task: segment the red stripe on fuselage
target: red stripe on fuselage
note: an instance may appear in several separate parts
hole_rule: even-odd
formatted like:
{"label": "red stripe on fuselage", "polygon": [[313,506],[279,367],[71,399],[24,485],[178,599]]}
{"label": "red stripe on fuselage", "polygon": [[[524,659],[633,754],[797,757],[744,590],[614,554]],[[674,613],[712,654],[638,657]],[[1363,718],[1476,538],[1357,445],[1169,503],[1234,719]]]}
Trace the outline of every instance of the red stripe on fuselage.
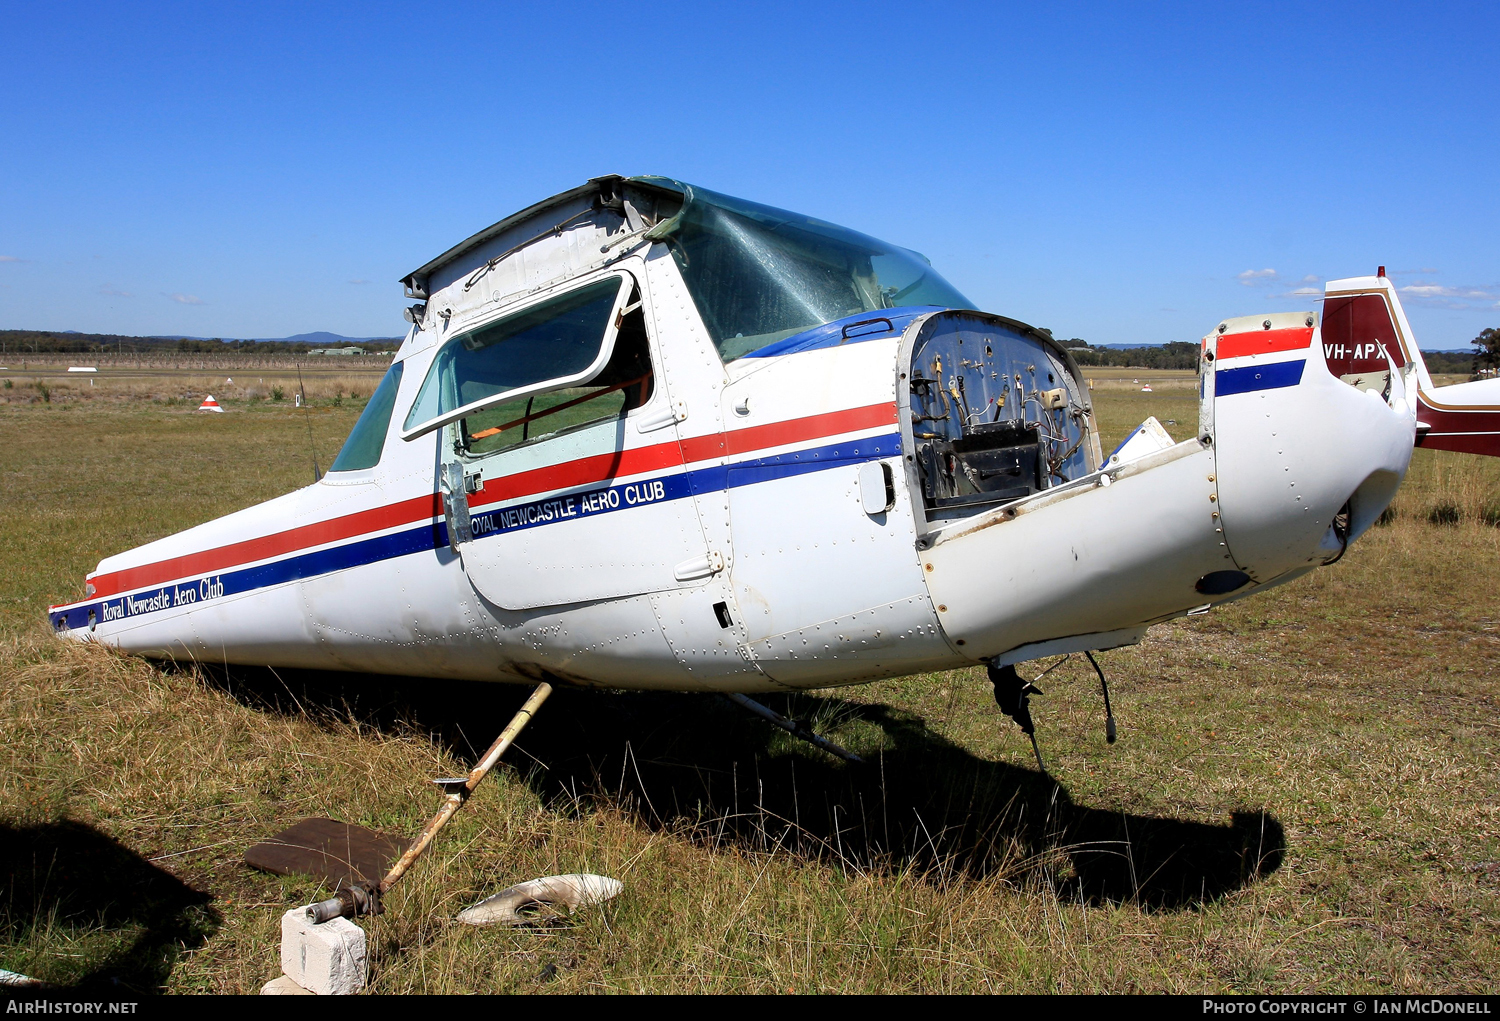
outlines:
{"label": "red stripe on fuselage", "polygon": [[1219,338],[1216,349],[1217,358],[1222,359],[1303,349],[1310,345],[1313,331],[1310,327],[1227,334]]}
{"label": "red stripe on fuselage", "polygon": [[[580,459],[487,480],[482,490],[471,497],[470,504],[479,506],[720,457],[894,424],[895,405],[885,403],[708,435]],[[95,590],[92,598],[101,598],[187,576],[218,571],[377,531],[432,519],[442,513],[441,500],[435,493],[163,561],[95,576],[89,580]]]}
{"label": "red stripe on fuselage", "polygon": [[887,403],[829,413],[684,439],[681,444],[684,460],[689,463],[727,455],[744,453],[851,432],[893,425],[896,420],[895,404]]}
{"label": "red stripe on fuselage", "polygon": [[602,481],[682,465],[684,461],[677,443],[663,443],[646,447],[592,456],[486,480],[482,490],[470,498],[470,506],[478,506]]}
{"label": "red stripe on fuselage", "polygon": [[196,553],[93,577],[89,580],[95,587],[95,599],[191,575],[210,573],[383,529],[404,525],[441,514],[441,507],[436,493],[423,496]]}
{"label": "red stripe on fuselage", "polygon": [[669,443],[593,456],[487,480],[481,492],[469,500],[476,506],[658,470],[748,452],[893,424],[895,420],[895,404],[881,404],[684,439],[677,443]]}

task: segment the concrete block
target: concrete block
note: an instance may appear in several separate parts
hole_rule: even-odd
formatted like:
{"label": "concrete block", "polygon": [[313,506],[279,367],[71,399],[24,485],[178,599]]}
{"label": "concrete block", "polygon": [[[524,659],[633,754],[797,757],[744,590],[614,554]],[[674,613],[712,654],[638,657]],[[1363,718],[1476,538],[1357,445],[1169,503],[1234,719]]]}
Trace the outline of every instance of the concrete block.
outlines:
{"label": "concrete block", "polygon": [[320,995],[340,995],[357,993],[366,986],[367,945],[364,929],[342,917],[322,924],[313,924],[306,917],[305,908],[297,908],[283,914],[281,960],[284,974],[302,987]]}
{"label": "concrete block", "polygon": [[286,975],[282,975],[265,984],[260,991],[260,995],[315,995],[310,991],[303,988]]}

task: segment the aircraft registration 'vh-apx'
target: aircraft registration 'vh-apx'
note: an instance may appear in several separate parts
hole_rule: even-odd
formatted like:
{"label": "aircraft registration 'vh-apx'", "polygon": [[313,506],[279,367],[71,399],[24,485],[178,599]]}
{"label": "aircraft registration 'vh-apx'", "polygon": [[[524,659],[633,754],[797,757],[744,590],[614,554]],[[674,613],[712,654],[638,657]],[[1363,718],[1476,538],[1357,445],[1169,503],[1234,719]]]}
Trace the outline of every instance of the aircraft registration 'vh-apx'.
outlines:
{"label": "aircraft registration 'vh-apx'", "polygon": [[1417,443],[1494,454],[1500,447],[1500,381],[1433,388],[1395,291],[1384,275],[1330,282],[1322,310],[1226,319],[1201,341],[1199,427],[1177,443],[1151,418],[1110,455],[1102,454],[1088,387],[1073,357],[1046,332],[973,307],[918,254],[835,225],[658,177],[606,177],[557,195],[481,231],[404,278],[412,329],[327,475],[306,488],[102,560],[80,601],[51,608],[56,631],[153,657],[502,681],[737,694],[822,687],[984,663],[1003,708],[1031,731],[1019,661],[1135,644],[1153,624],[1261,591],[1336,561],[1393,499]]}

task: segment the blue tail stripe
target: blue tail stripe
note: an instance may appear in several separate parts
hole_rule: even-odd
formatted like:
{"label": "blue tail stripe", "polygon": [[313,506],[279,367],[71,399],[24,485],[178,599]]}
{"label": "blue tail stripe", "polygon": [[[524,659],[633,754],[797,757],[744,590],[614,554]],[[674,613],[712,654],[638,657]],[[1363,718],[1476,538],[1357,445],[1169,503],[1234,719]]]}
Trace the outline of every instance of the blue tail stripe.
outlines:
{"label": "blue tail stripe", "polygon": [[1218,370],[1215,375],[1215,390],[1217,398],[1244,393],[1295,386],[1300,383],[1306,363],[1305,359]]}

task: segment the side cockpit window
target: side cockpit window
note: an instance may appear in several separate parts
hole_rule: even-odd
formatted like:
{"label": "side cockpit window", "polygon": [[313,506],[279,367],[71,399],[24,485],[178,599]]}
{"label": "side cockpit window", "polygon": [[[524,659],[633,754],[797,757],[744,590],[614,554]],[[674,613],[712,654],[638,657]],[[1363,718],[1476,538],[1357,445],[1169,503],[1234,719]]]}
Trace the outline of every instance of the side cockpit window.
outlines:
{"label": "side cockpit window", "polygon": [[627,304],[635,283],[628,274],[612,273],[457,335],[439,349],[404,424],[402,438],[410,440],[442,426],[469,419],[469,435],[505,425],[516,417],[515,406],[531,400],[533,409],[555,407],[557,394],[582,388],[592,391],[612,363],[617,336],[627,315],[636,310]]}
{"label": "side cockpit window", "polygon": [[497,404],[461,420],[459,438],[465,453],[480,455],[547,438],[607,420],[620,418],[649,401],[654,388],[649,346],[638,293],[634,293],[621,316],[612,354],[604,369],[585,385],[554,390]]}
{"label": "side cockpit window", "polygon": [[349,471],[373,468],[380,460],[400,384],[404,362],[397,362],[391,366],[372,396],[329,470],[331,472]]}

